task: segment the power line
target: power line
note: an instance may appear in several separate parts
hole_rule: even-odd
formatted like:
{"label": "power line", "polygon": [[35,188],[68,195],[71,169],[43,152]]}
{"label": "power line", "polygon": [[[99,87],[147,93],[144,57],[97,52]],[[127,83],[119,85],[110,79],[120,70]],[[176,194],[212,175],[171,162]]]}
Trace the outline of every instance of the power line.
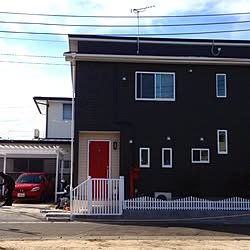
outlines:
{"label": "power line", "polygon": [[[110,25],[90,24],[70,24],[54,23],[34,22],[28,22],[4,21],[0,21],[0,23],[9,24],[13,24],[32,25],[36,25],[55,26],[61,26],[66,27],[64,26],[71,27],[87,27],[106,28],[133,28],[139,26],[137,25]],[[232,21],[216,22],[196,23],[192,23],[172,24],[154,24],[146,25],[140,24],[140,27],[176,27],[181,26],[179,27],[186,26],[200,26],[217,25],[236,24],[250,23],[250,21],[248,20],[244,20],[240,21]]]}
{"label": "power line", "polygon": [[30,62],[14,61],[10,61],[0,60],[0,63],[10,63],[25,64],[32,64],[37,65],[35,64],[39,65],[43,65],[58,66],[69,66],[69,64],[52,63],[46,63],[34,62]]}
{"label": "power line", "polygon": [[38,32],[22,31],[12,31],[4,30],[0,30],[0,33],[7,33],[22,34],[38,35],[48,35],[63,36],[68,36],[68,33],[62,33],[46,32]]}
{"label": "power line", "polygon": [[61,59],[65,57],[60,56],[56,56],[40,55],[35,55],[19,54],[14,54],[4,53],[0,53],[0,57],[1,55],[4,56],[15,56],[19,57],[20,56],[25,57],[29,57],[44,58],[48,58],[57,59]]}
{"label": "power line", "polygon": [[[0,12],[0,14],[19,15],[41,16],[52,17],[63,17],[82,18],[134,18],[132,19],[137,18],[134,16],[115,16],[109,15],[105,16],[101,15],[79,15],[59,14],[53,14],[37,13],[17,12]],[[232,13],[221,13],[203,14],[199,14],[179,15],[175,15],[155,16],[140,16],[140,18],[166,18],[164,17],[171,18],[177,18],[182,17],[180,18],[191,17],[205,17],[222,16],[226,16],[245,15],[249,15],[250,13],[250,12],[234,12]]]}
{"label": "power line", "polygon": [[[237,29],[233,30],[225,30],[207,31],[187,32],[166,33],[145,33],[141,35],[144,36],[167,36],[165,35],[174,36],[187,35],[206,34],[211,34],[226,33],[245,32],[250,31],[250,29]],[[19,31],[12,31],[0,30],[0,33],[9,33],[22,34],[41,35],[63,36],[68,36],[68,34],[64,33],[44,32],[39,32]],[[133,37],[137,35],[138,34],[130,33],[105,33],[100,33],[98,35],[109,36],[129,36]],[[88,33],[88,35],[97,35],[95,32],[94,34]],[[73,34],[76,35],[82,35],[81,33],[79,34]]]}
{"label": "power line", "polygon": [[17,40],[24,40],[31,41],[46,42],[55,42],[64,43],[68,43],[65,41],[59,40],[43,39],[37,39],[33,38],[35,39],[29,38],[25,38],[9,37],[4,37],[0,36],[0,39],[4,39]]}

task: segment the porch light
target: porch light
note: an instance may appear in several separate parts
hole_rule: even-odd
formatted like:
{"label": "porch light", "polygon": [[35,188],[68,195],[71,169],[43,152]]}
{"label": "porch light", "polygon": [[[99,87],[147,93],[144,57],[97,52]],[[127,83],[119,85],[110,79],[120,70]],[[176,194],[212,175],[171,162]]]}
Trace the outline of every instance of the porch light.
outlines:
{"label": "porch light", "polygon": [[113,144],[113,149],[116,150],[117,150],[117,147],[118,145],[116,141],[114,141]]}

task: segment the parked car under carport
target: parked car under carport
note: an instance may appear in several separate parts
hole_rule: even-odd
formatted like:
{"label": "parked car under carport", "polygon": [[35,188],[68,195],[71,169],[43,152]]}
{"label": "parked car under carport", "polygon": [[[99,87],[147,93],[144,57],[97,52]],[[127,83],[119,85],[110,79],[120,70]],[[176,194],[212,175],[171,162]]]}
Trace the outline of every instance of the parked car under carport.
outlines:
{"label": "parked car under carport", "polygon": [[25,172],[20,175],[17,179],[15,183],[15,188],[12,194],[13,198],[13,200],[18,201],[29,201],[27,200],[35,201],[39,201],[43,202],[51,198],[52,196],[52,183],[49,181],[47,173],[43,172]]}

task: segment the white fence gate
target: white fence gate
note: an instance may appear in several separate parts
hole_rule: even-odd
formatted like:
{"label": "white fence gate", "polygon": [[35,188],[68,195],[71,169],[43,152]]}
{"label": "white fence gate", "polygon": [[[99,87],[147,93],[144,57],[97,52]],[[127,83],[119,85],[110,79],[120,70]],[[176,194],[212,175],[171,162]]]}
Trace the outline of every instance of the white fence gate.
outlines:
{"label": "white fence gate", "polygon": [[124,177],[121,177],[118,179],[94,178],[89,177],[88,179],[76,187],[72,190],[71,211],[73,215],[122,215],[124,196]]}
{"label": "white fence gate", "polygon": [[139,210],[236,210],[250,210],[250,200],[237,197],[230,198],[221,200],[210,200],[202,199],[194,197],[188,197],[180,199],[172,200],[161,200],[149,197],[139,197],[134,199],[124,200],[124,209]]}

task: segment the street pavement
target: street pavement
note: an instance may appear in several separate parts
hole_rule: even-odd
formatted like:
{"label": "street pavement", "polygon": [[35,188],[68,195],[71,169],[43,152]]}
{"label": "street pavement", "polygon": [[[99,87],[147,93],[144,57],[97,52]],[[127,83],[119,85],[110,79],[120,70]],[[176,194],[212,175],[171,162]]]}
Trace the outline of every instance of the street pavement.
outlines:
{"label": "street pavement", "polygon": [[179,238],[206,239],[241,239],[250,240],[250,229],[249,225],[224,225],[180,223],[172,223],[161,221],[112,221],[107,222],[97,221],[67,221],[69,222],[55,221],[51,222],[46,220],[45,213],[40,212],[50,208],[50,204],[28,204],[16,203],[11,207],[0,207],[0,240],[35,240],[66,239],[73,239],[77,240],[82,239],[163,239]]}

